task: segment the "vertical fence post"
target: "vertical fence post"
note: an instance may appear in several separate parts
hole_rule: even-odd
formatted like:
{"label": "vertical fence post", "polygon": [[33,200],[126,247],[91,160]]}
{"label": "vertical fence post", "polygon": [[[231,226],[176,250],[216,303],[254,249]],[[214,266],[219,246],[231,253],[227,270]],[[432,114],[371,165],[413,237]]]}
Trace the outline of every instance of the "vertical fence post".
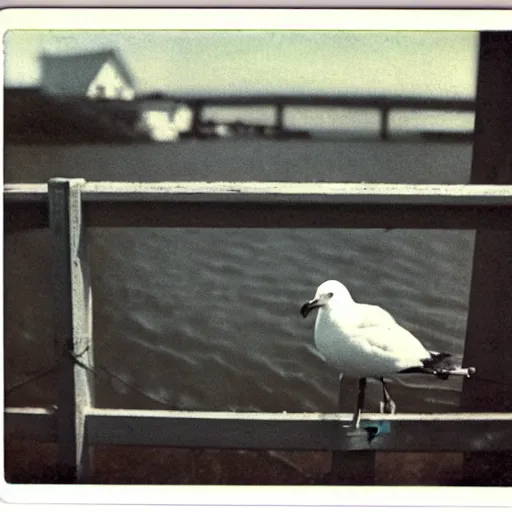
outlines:
{"label": "vertical fence post", "polygon": [[[373,485],[375,477],[375,451],[367,450],[362,451],[347,451],[343,452],[337,451],[332,452],[330,483],[334,485],[338,484],[353,485]],[[344,393],[343,378],[341,375],[339,379],[338,400],[338,410],[341,411],[343,402],[342,397]]]}
{"label": "vertical fence post", "polygon": [[57,422],[60,475],[60,480],[67,483],[86,482],[92,469],[85,422],[85,414],[87,407],[93,406],[93,380],[91,374],[82,365],[92,367],[93,361],[92,332],[92,300],[84,225],[82,215],[81,188],[86,182],[82,179],[71,179],[53,178],[48,183],[49,220],[53,244],[54,333],[57,354],[61,356],[59,361]]}
{"label": "vertical fence post", "polygon": [[[466,340],[464,353],[465,365],[474,365],[477,369],[476,378],[464,381],[462,406],[465,411],[480,412],[508,412],[512,409],[512,227],[507,231],[478,230],[476,234]],[[479,65],[472,169],[471,182],[477,184],[512,184],[512,32],[481,32],[480,38]],[[512,485],[512,453],[505,452],[500,454],[470,453],[465,455],[464,479],[474,485],[501,484]]]}

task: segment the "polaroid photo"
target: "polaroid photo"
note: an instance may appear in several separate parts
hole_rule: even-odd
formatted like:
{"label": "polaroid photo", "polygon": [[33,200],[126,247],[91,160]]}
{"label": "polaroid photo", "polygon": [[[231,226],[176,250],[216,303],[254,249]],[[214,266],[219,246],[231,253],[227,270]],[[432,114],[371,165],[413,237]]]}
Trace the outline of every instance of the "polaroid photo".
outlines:
{"label": "polaroid photo", "polygon": [[508,149],[512,127],[512,12],[477,10],[234,9],[26,8],[0,11],[3,45],[4,306],[2,459],[4,472],[0,495],[6,503],[301,507],[460,506],[505,505],[510,499],[511,469],[510,328],[512,174]]}

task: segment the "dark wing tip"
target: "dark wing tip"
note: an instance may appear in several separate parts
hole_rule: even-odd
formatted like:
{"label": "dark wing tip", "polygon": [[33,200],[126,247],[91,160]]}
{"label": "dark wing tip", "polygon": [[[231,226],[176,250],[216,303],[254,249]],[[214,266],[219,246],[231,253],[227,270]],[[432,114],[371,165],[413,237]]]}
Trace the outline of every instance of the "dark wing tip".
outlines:
{"label": "dark wing tip", "polygon": [[450,360],[452,354],[446,353],[429,352],[431,357],[421,360],[423,366],[419,367],[414,367],[403,370],[398,373],[421,373],[433,375],[440,379],[445,380],[451,375],[460,375],[469,378],[476,374],[476,368],[474,367],[463,368],[454,364]]}
{"label": "dark wing tip", "polygon": [[452,356],[452,354],[450,353],[444,352],[440,352],[430,351],[429,353],[433,359],[443,360],[447,358]]}
{"label": "dark wing tip", "polygon": [[452,354],[444,352],[439,353],[437,352],[430,352],[430,358],[424,359],[421,361],[425,367],[430,368],[436,367],[438,365],[444,362],[448,359],[452,357]]}

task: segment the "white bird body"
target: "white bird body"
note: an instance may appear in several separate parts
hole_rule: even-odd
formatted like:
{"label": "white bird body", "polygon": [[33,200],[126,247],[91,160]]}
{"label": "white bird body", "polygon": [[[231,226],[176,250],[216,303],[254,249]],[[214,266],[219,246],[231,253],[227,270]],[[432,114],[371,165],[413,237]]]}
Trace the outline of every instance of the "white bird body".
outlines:
{"label": "white bird body", "polygon": [[338,281],[329,280],[319,286],[313,299],[302,305],[300,312],[304,318],[314,309],[319,309],[315,324],[314,339],[316,347],[325,360],[333,365],[344,375],[359,378],[359,390],[356,410],[352,424],[359,429],[360,413],[363,408],[367,378],[376,378],[382,382],[383,400],[381,404],[381,412],[394,413],[397,408],[387,389],[384,378],[400,373],[428,373],[444,380],[450,375],[460,375],[468,377],[475,374],[475,368],[462,368],[447,361],[451,354],[428,351],[415,336],[398,324],[390,314],[379,306],[359,303],[354,301],[346,287]]}
{"label": "white bird body", "polygon": [[352,377],[371,377],[378,378],[395,374],[406,369],[423,366],[422,360],[430,359],[431,355],[423,346],[419,340],[395,321],[391,314],[378,306],[358,303],[353,300],[345,286],[336,281],[328,281],[319,287],[313,300],[321,301],[323,297],[333,294],[320,306],[315,325],[314,338],[316,346],[323,357],[345,375]]}

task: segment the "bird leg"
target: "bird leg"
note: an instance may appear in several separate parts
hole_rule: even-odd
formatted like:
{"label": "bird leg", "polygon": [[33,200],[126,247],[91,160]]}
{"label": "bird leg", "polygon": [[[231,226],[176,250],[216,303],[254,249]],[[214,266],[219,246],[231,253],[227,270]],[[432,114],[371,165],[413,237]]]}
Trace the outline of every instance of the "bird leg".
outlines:
{"label": "bird leg", "polygon": [[360,425],[360,416],[361,412],[364,407],[365,396],[366,384],[366,378],[360,378],[358,382],[358,394],[357,401],[356,410],[353,417],[352,426],[356,429],[358,429]]}
{"label": "bird leg", "polygon": [[343,399],[342,386],[343,374],[341,373],[339,374],[338,387],[338,410],[341,411],[343,410]]}
{"label": "bird leg", "polygon": [[381,376],[380,381],[382,385],[383,399],[380,403],[380,413],[395,414],[396,412],[396,406],[395,402],[391,398],[391,396],[388,390],[383,377]]}

